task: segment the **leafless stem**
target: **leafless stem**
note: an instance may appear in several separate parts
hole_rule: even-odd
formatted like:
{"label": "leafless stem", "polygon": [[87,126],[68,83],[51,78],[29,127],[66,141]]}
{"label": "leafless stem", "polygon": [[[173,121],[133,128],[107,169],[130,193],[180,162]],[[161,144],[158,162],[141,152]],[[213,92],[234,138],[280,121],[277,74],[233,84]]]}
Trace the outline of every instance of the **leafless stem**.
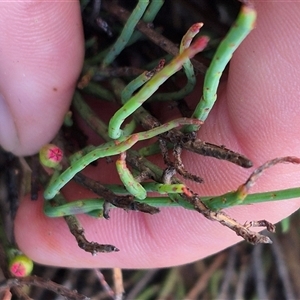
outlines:
{"label": "leafless stem", "polygon": [[125,196],[117,195],[105,187],[100,183],[89,178],[80,173],[75,175],[74,180],[105,199],[105,201],[119,208],[122,208],[126,210],[135,210],[140,211],[145,213],[154,214],[159,212],[159,209],[156,208],[147,204],[136,201],[134,201],[132,196],[129,195]]}
{"label": "leafless stem", "polygon": [[252,244],[265,243],[272,243],[271,239],[268,237],[255,232],[249,230],[250,225],[251,227],[251,222],[247,223],[246,225],[242,225],[222,211],[212,211],[206,207],[206,206],[201,200],[198,195],[191,191],[187,191],[187,193],[182,195],[184,198],[194,205],[195,210],[204,215],[208,219],[217,221],[221,224],[233,230],[237,235],[242,237],[248,242]]}
{"label": "leafless stem", "polygon": [[[50,280],[35,276],[29,276],[27,277],[10,279],[3,281],[5,282],[0,283],[0,292],[4,291],[11,288],[16,287],[21,288],[26,285],[29,286],[34,286],[43,288],[54,292],[55,293],[67,298],[68,299],[73,300],[71,299],[78,300],[88,300],[89,298],[83,295],[77,293],[77,291],[72,291],[68,289],[63,286],[56,283]],[[28,296],[26,299],[30,299]],[[25,299],[23,298],[18,298],[21,299]]]}
{"label": "leafless stem", "polygon": [[[177,46],[176,46],[169,40],[151,28],[150,24],[147,24],[142,21],[139,21],[136,27],[141,32],[149,38],[152,42],[160,47],[168,53],[172,54],[173,56],[177,55],[179,51]],[[116,17],[124,23],[127,21],[130,15],[130,12],[119,6],[115,3],[111,1],[103,1],[103,8],[108,12]],[[206,72],[207,67],[195,59],[191,59],[192,63],[197,71],[203,74]]]}
{"label": "leafless stem", "polygon": [[200,294],[207,286],[208,281],[214,273],[224,262],[227,257],[226,253],[222,253],[217,256],[213,262],[208,268],[204,274],[198,279],[194,286],[188,293],[185,298],[186,299],[199,299]]}
{"label": "leafless stem", "polygon": [[95,272],[103,288],[107,294],[108,295],[113,299],[115,298],[115,294],[114,292],[105,279],[104,275],[103,274],[99,269],[95,269]]}
{"label": "leafless stem", "polygon": [[113,277],[115,293],[115,300],[121,300],[123,299],[123,295],[125,291],[124,288],[123,281],[122,270],[119,268],[114,268],[113,271]]}
{"label": "leafless stem", "polygon": [[70,231],[75,238],[77,242],[79,247],[87,252],[89,252],[93,255],[95,255],[100,252],[114,252],[119,251],[119,249],[112,245],[108,245],[100,244],[94,242],[90,242],[86,239],[84,234],[84,230],[74,215],[71,216],[65,216],[64,218],[67,223],[68,226]]}

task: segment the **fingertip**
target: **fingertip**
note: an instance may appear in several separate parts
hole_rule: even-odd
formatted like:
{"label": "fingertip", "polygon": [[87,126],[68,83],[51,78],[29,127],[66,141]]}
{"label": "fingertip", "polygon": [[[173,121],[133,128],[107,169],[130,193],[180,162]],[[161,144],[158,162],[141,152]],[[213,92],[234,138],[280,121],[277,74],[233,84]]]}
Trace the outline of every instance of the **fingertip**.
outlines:
{"label": "fingertip", "polygon": [[82,66],[84,50],[83,36],[79,3],[78,1],[61,2],[55,5],[49,2],[20,2],[12,3],[4,2],[0,4],[0,27],[9,34],[0,36],[1,51],[0,60],[0,88],[3,101],[0,105],[6,108],[0,111],[0,143],[3,148],[17,155],[29,155],[37,152],[40,147],[51,140],[58,130],[69,107],[76,82]]}
{"label": "fingertip", "polygon": [[[292,38],[297,35],[300,24],[297,14],[297,4],[282,5],[273,1],[257,1],[255,6],[258,12],[257,26],[244,41],[233,56],[230,66],[229,78],[227,88],[227,107],[229,115],[229,122],[234,129],[236,135],[240,137],[244,148],[250,153],[257,153],[257,162],[261,163],[268,159],[278,156],[295,155],[299,152],[300,146],[298,135],[300,109],[298,104],[299,86],[294,84],[299,72],[297,67],[299,58],[298,52],[299,42]],[[290,24],[295,24],[291,28]]]}

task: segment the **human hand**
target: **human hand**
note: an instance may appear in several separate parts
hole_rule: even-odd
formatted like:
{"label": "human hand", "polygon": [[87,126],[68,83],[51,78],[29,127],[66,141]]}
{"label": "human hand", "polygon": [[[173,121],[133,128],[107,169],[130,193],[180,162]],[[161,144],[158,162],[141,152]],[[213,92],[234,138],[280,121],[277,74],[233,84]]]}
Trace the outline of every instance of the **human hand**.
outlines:
{"label": "human hand", "polygon": [[[297,4],[258,2],[256,6],[258,13],[257,27],[236,52],[231,63],[227,85],[223,86],[217,103],[199,134],[200,139],[218,144],[223,144],[248,156],[256,167],[271,158],[288,155],[297,155],[300,148],[298,137],[300,107],[297,102],[300,90],[295,81],[297,77],[296,65],[298,61],[296,41],[292,42],[300,22],[297,13]],[[69,267],[102,267],[145,268],[162,267],[191,262],[226,248],[240,240],[233,232],[217,223],[208,220],[197,213],[179,208],[162,209],[159,214],[151,216],[135,212],[126,212],[116,209],[112,211],[110,220],[96,220],[84,215],[79,217],[89,240],[112,244],[119,248],[121,252],[106,254],[99,254],[94,257],[78,248],[62,219],[49,219],[42,214],[42,199],[32,203],[27,196],[21,203],[16,219],[15,233],[18,244],[25,253],[34,260],[41,263]],[[37,112],[50,110],[48,119],[51,123],[44,124],[44,117],[36,121],[42,134],[51,130],[52,134],[41,141],[35,130],[30,129],[24,117],[27,109],[18,106],[14,109],[16,122],[21,122],[19,136],[23,143],[15,148],[6,146],[14,143],[3,138],[4,132],[0,133],[1,143],[18,154],[27,154],[35,151],[55,134],[64,113],[67,109],[80,66],[76,66],[76,75],[69,76],[65,90],[69,90],[63,107],[52,102],[58,99],[45,89],[38,89],[40,93]],[[183,158],[187,169],[203,177],[206,183],[190,186],[201,195],[217,195],[236,188],[245,180],[250,171],[215,159],[186,154]],[[294,200],[232,208],[227,212],[242,223],[248,220],[266,219],[275,223],[299,208],[300,201]],[[253,190],[273,190],[298,186],[300,174],[297,166],[288,165],[275,167],[261,178]],[[110,174],[106,163],[101,161],[97,169],[90,169],[93,177],[106,182],[115,179],[115,173]],[[68,199],[84,198],[88,192],[71,183],[63,192]],[[13,98],[7,89],[7,84],[15,84],[15,78],[11,74],[12,78],[0,84],[2,94],[8,95],[5,99],[13,105]],[[69,34],[79,45],[82,41],[73,25],[67,25],[75,30]],[[52,81],[57,69],[44,82],[51,81],[49,89],[56,84]],[[74,61],[70,60],[66,65],[65,69],[75,68]],[[79,14],[74,14],[77,20],[71,19],[70,24],[79,24]],[[198,99],[201,92],[199,89],[194,95]],[[63,75],[58,82],[62,87],[62,79],[68,75]],[[33,82],[41,80],[42,72]],[[46,94],[51,102],[43,100]],[[50,22],[49,31],[55,28]],[[72,6],[77,6],[64,3],[59,5]],[[0,61],[7,60],[1,56]],[[24,95],[24,87],[20,93]],[[33,109],[38,105],[31,105]]]}

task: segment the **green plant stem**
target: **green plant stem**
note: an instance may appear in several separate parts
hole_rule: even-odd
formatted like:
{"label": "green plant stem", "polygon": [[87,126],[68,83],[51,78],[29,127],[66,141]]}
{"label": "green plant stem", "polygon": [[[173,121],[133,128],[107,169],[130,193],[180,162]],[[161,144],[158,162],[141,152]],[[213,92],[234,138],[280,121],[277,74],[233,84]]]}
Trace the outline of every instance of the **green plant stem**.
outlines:
{"label": "green plant stem", "polygon": [[72,104],[77,111],[82,115],[85,121],[98,135],[104,139],[104,140],[109,141],[110,139],[108,135],[108,131],[107,126],[103,121],[99,119],[92,109],[86,103],[78,91],[75,91]]}
{"label": "green plant stem", "polygon": [[[183,63],[183,69],[187,78],[187,82],[185,86],[178,91],[169,93],[159,93],[155,95],[154,95],[148,100],[151,101],[166,101],[183,99],[185,96],[192,92],[196,84],[196,79],[193,66],[190,60],[189,59]],[[192,40],[198,33],[200,29],[203,25],[203,23],[197,23],[193,25],[192,25],[187,32],[183,37],[180,44],[179,53],[181,53],[190,46]]]}
{"label": "green plant stem", "polygon": [[[238,205],[247,205],[259,203],[286,200],[300,197],[300,188],[292,188],[283,190],[266,192],[260,193],[250,194],[241,202],[236,201],[235,192],[226,193],[220,196],[214,197],[203,196],[201,199],[207,206],[210,210],[217,211]],[[104,201],[103,199],[96,198],[94,199],[84,199],[75,201],[55,207],[47,204],[45,207],[45,214],[50,217],[57,217],[91,212],[103,207]],[[181,198],[178,194],[177,200],[181,199],[181,201],[176,202],[167,197],[148,197],[142,200],[139,200],[139,202],[158,207],[182,207],[190,210],[194,210],[194,206],[190,203]],[[120,186],[116,189],[111,189],[120,194],[123,188]],[[146,185],[142,184],[145,188]]]}
{"label": "green plant stem", "polygon": [[115,100],[113,94],[109,91],[101,86],[101,85],[94,82],[90,81],[88,85],[84,87],[82,91],[86,93],[94,96],[102,100],[105,100],[109,102],[115,102]]}
{"label": "green plant stem", "polygon": [[158,72],[164,67],[165,61],[161,59],[158,63],[158,65],[154,67],[151,71],[146,71],[141,74],[129,83],[123,90],[121,94],[121,103],[124,104],[131,98],[134,92],[148,81]]}
{"label": "green plant stem", "polygon": [[129,40],[132,35],[136,25],[141,18],[145,11],[149,3],[149,0],[139,0],[139,1],[136,7],[131,14],[126,23],[119,37],[112,47],[111,47],[109,51],[103,60],[102,65],[103,68],[107,67],[110,63],[114,61],[115,59],[125,47]]}
{"label": "green plant stem", "polygon": [[197,53],[204,49],[207,44],[208,40],[206,37],[202,37],[193,43],[189,48],[185,49],[182,53],[177,56],[166,66],[162,70],[157,73],[132,97],[114,114],[109,123],[109,136],[113,139],[117,139],[122,136],[122,131],[120,128],[125,119],[129,116],[143,104],[159,87],[163,83],[171,76],[179,70],[182,66],[182,64]]}
{"label": "green plant stem", "polygon": [[[233,53],[253,28],[256,18],[256,12],[254,8],[247,5],[243,5],[237,19],[226,36],[220,44],[206,73],[205,76],[203,88],[203,94],[192,116],[204,122],[209,114],[217,98],[217,90],[221,76]],[[190,126],[185,128],[188,131],[196,131],[200,128],[197,126]]]}
{"label": "green plant stem", "polygon": [[[154,22],[153,21],[164,3],[164,0],[154,0],[156,1],[151,1],[144,14],[142,18],[143,22],[148,23]],[[131,37],[127,45],[128,46],[134,43],[142,37],[142,33],[141,32],[135,31]]]}
{"label": "green plant stem", "polygon": [[128,137],[122,139],[118,141],[111,141],[94,148],[88,153],[81,157],[78,155],[79,158],[72,163],[72,165],[56,178],[54,180],[50,180],[51,183],[47,186],[44,192],[44,198],[47,200],[52,199],[66,183],[68,183],[76,174],[82,170],[92,162],[98,159],[119,154],[128,150],[139,141],[149,139],[162,133],[181,125],[192,124],[197,120],[183,118],[169,122],[145,132],[136,133]]}

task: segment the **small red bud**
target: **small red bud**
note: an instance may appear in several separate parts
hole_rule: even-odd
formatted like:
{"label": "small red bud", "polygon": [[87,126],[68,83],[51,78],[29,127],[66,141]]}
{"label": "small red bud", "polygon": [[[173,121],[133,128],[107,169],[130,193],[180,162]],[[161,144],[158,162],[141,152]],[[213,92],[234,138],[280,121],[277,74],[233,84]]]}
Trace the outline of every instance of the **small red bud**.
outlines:
{"label": "small red bud", "polygon": [[24,255],[17,255],[10,261],[9,265],[9,269],[12,275],[16,277],[25,277],[29,275],[32,271],[33,267],[33,263],[31,259]]}
{"label": "small red bud", "polygon": [[60,148],[53,144],[48,144],[44,146],[43,146],[40,151],[39,154],[40,162],[45,166],[51,168],[56,168],[60,163],[63,157],[63,152]]}

